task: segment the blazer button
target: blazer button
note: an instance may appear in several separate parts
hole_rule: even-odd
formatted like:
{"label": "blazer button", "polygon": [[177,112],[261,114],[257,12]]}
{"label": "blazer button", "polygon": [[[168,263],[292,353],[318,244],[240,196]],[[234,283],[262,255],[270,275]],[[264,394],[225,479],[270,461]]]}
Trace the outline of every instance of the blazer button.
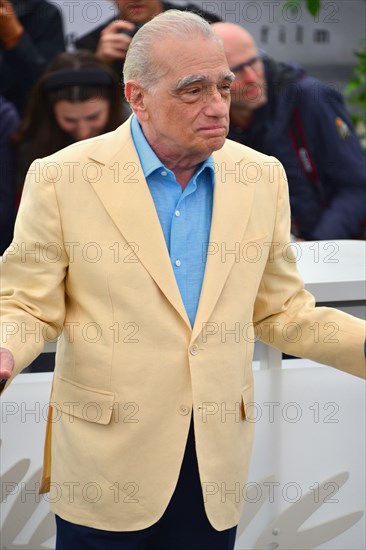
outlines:
{"label": "blazer button", "polygon": [[199,352],[198,346],[194,344],[194,345],[191,346],[190,350],[190,354],[194,356],[198,354]]}
{"label": "blazer button", "polygon": [[181,405],[178,410],[180,414],[185,416],[189,414],[190,412],[190,407],[186,405]]}

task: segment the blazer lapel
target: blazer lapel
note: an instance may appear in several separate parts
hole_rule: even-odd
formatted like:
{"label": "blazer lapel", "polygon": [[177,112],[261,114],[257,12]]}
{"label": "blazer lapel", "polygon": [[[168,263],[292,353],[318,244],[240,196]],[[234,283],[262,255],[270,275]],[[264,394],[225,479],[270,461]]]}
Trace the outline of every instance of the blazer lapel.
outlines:
{"label": "blazer lapel", "polygon": [[224,150],[219,150],[214,156],[216,169],[212,220],[206,267],[197,314],[191,338],[191,343],[195,340],[210,316],[220,295],[229,273],[236,258],[235,252],[238,248],[238,244],[242,241],[243,235],[250,216],[254,192],[254,183],[245,181],[244,175],[245,159],[240,162],[236,161]]}
{"label": "blazer lapel", "polygon": [[160,222],[156,212],[155,206],[142,171],[138,156],[130,132],[130,120],[113,132],[104,136],[90,153],[89,158],[105,166],[104,175],[99,181],[90,182],[107,211],[123,236],[132,247],[139,260],[150,274],[160,289],[183,319],[191,330],[191,326],[174,275]]}

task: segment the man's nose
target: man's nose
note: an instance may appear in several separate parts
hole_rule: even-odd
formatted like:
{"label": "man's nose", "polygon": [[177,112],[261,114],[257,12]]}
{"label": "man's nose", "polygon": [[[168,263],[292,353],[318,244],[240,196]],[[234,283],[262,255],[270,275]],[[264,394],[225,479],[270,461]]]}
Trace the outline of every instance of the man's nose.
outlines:
{"label": "man's nose", "polygon": [[228,114],[229,106],[230,101],[228,97],[223,96],[217,88],[216,90],[208,94],[208,97],[206,109],[206,114],[209,116],[224,117]]}

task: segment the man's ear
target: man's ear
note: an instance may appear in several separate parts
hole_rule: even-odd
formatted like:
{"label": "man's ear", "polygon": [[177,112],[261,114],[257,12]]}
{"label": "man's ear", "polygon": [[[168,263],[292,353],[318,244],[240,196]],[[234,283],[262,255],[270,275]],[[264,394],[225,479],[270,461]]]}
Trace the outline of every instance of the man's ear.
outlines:
{"label": "man's ear", "polygon": [[134,81],[129,81],[125,83],[125,95],[129,103],[132,110],[137,117],[139,121],[144,121],[148,119],[148,115],[145,103],[145,92],[141,85]]}

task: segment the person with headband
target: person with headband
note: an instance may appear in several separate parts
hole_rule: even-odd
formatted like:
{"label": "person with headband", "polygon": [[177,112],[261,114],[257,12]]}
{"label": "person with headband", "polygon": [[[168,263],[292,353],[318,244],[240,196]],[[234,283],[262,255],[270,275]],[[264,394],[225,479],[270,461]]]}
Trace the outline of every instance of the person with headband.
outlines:
{"label": "person with headband", "polygon": [[49,155],[74,142],[93,137],[114,129],[130,115],[121,99],[121,88],[113,70],[95,57],[91,52],[84,51],[62,53],[57,56],[33,89],[28,107],[19,130],[13,138],[19,149],[18,158],[22,180],[26,170],[34,159]]}
{"label": "person with headband", "polygon": [[[206,21],[193,13],[169,10],[149,21],[133,36],[124,67],[125,94],[133,111],[132,117],[113,132],[74,144],[46,158],[34,161],[28,173],[12,244],[4,255],[1,288],[2,334],[0,357],[1,392],[43,349],[44,339],[58,339],[40,491],[48,495],[57,524],[56,550],[232,550],[244,501],[233,487],[243,493],[247,480],[254,428],[248,405],[254,401],[252,361],[256,336],[287,353],[321,362],[360,377],[365,377],[364,322],[339,310],[317,307],[296,269],[290,241],[290,219],[286,176],[278,160],[227,139],[231,90],[233,79],[221,42]],[[327,342],[329,323],[337,327],[336,339]],[[237,325],[242,328],[240,340],[226,336]],[[289,338],[288,326],[301,337]],[[319,332],[316,338],[311,328],[316,322]],[[24,251],[39,250],[39,254],[24,255]],[[256,261],[247,249],[255,249]]]}

